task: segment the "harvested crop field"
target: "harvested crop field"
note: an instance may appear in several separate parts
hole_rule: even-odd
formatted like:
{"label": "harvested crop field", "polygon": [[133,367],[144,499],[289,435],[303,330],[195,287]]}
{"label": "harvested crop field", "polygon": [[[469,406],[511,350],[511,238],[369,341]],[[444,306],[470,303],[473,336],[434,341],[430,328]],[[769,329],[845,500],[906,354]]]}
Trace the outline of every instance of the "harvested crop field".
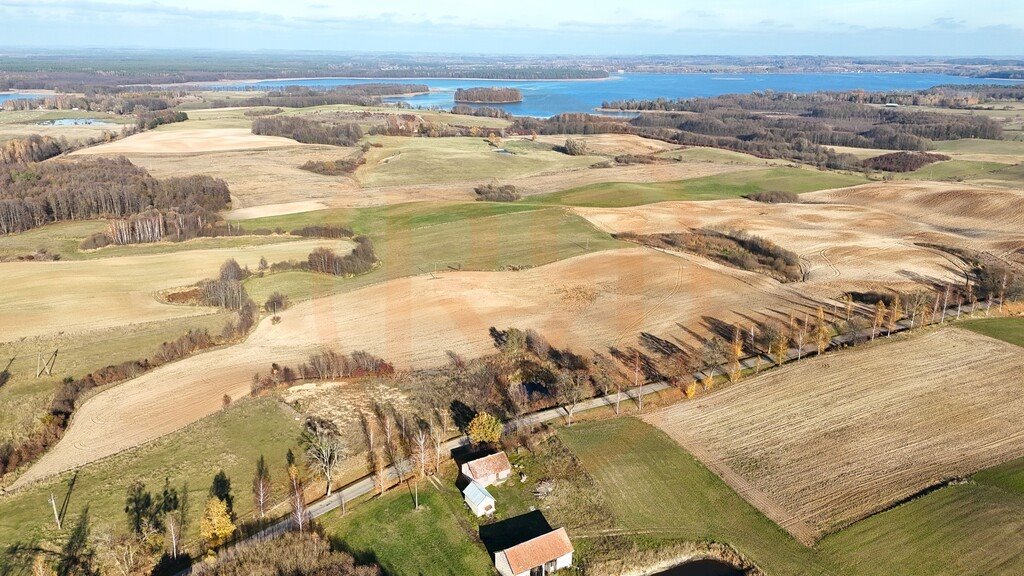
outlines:
{"label": "harvested crop field", "polygon": [[401,367],[436,366],[446,361],[446,349],[472,358],[493,350],[489,327],[536,328],[556,346],[583,350],[633,346],[642,331],[683,343],[693,337],[679,325],[706,334],[705,320],[712,316],[728,323],[774,307],[812,306],[802,294],[767,278],[638,247],[585,255],[519,272],[443,272],[435,280],[429,275],[401,278],[349,292],[300,303],[283,312],[277,325],[266,319],[244,343],[168,364],[93,397],[82,406],[63,439],[18,481],[25,482],[84,464],[156,438],[219,410],[225,393],[235,397],[248,395],[253,372],[267,370],[271,362],[294,365],[326,345],[342,351],[364,350],[383,357]]}
{"label": "harvested crop field", "polygon": [[211,313],[210,308],[166,304],[157,299],[157,292],[215,277],[223,261],[233,257],[242,265],[255,269],[261,256],[272,262],[305,258],[314,248],[324,245],[338,247],[339,241],[320,240],[280,241],[264,246],[187,250],[188,243],[177,244],[182,250],[173,253],[138,256],[122,256],[74,261],[38,262],[29,261],[0,263],[0,271],[4,278],[4,296],[0,301],[0,317],[4,319],[3,341],[61,332],[71,334],[143,322]]}
{"label": "harvested crop field", "polygon": [[681,403],[648,415],[645,419],[668,433],[771,518],[804,542],[835,530],[933,486],[1024,455],[1024,398],[1020,393],[1024,358],[1018,347],[967,331],[949,327],[887,343],[815,358],[774,371],[691,402]]}
{"label": "harvested crop field", "polygon": [[148,131],[117,141],[77,151],[75,154],[122,154],[126,155],[139,154],[194,153],[233,150],[258,149],[287,146],[296,146],[297,142],[288,138],[253,135],[250,130],[241,128],[227,128],[223,129],[187,129],[168,131]]}
{"label": "harvested crop field", "polygon": [[593,153],[613,156],[626,154],[641,155],[653,154],[681,148],[680,146],[631,134],[597,134],[593,135],[568,136],[562,135],[546,135],[536,136],[535,141],[548,144],[562,146],[567,138],[579,139],[586,142],[587,150]]}

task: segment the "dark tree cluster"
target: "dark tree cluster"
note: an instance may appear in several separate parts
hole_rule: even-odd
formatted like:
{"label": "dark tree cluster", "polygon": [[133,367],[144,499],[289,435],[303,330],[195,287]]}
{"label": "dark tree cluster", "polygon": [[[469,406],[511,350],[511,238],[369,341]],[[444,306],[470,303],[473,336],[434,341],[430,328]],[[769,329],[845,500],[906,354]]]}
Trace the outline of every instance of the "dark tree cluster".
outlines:
{"label": "dark tree cluster", "polygon": [[137,114],[136,127],[141,130],[147,130],[155,128],[161,125],[179,122],[183,122],[189,119],[186,112],[167,110],[161,110],[159,111],[151,111],[141,112]]}
{"label": "dark tree cluster", "polygon": [[519,134],[539,134],[546,135],[569,134],[634,133],[638,130],[623,119],[582,113],[564,113],[545,119],[529,117],[516,117],[510,131]]}
{"label": "dark tree cluster", "polygon": [[796,193],[785,191],[771,190],[773,191],[763,191],[749,194],[744,197],[750,200],[759,202],[772,204],[785,203],[799,203],[799,197]]}
{"label": "dark tree cluster", "polygon": [[371,240],[365,236],[355,237],[356,246],[349,254],[341,255],[326,247],[317,248],[308,255],[307,266],[311,271],[340,276],[347,276],[361,274],[371,270],[378,262]]}
{"label": "dark tree cluster", "polygon": [[[48,136],[34,134],[24,138],[9,140],[0,144],[0,164],[15,164],[40,162],[74,149],[63,137],[59,139]],[[29,178],[33,177],[26,174],[22,177]]]}
{"label": "dark tree cluster", "polygon": [[863,165],[870,169],[891,172],[912,172],[934,162],[949,160],[951,158],[943,154],[901,151],[881,155],[862,161]]}
{"label": "dark tree cluster", "polygon": [[340,146],[354,146],[363,135],[361,127],[355,123],[344,123],[340,124],[321,122],[293,116],[270,116],[253,119],[252,134],[286,137],[306,144],[322,144]]}
{"label": "dark tree cluster", "polygon": [[471,88],[457,88],[454,97],[455,103],[517,103],[523,100],[521,91],[515,88],[501,87],[473,87]]}
{"label": "dark tree cluster", "polygon": [[271,108],[256,108],[244,111],[242,115],[249,117],[253,117],[270,116],[282,113],[284,109],[280,107],[275,107]]}
{"label": "dark tree cluster", "polygon": [[[148,172],[124,159],[93,158],[72,162],[52,162],[32,164],[0,164],[0,234],[19,232],[53,222],[97,218],[126,219],[156,209],[164,215],[175,214],[170,225],[184,234],[185,230],[198,228],[192,220],[186,221],[184,214],[210,212],[226,208],[230,200],[229,190],[223,181],[204,176],[155,180]],[[142,227],[150,225],[139,222]]]}
{"label": "dark tree cluster", "polygon": [[740,231],[716,231],[704,229],[681,233],[663,233],[648,235],[640,235],[629,233],[618,236],[623,239],[664,249],[689,252],[745,270],[764,273],[784,282],[800,281],[803,277],[803,272],[798,255],[777,245],[769,240]]}
{"label": "dark tree cluster", "polygon": [[328,224],[322,225],[311,225],[301,228],[292,230],[290,233],[297,236],[319,238],[335,239],[350,238],[354,237],[355,233],[351,228],[344,226]]}
{"label": "dark tree cluster", "polygon": [[141,93],[123,92],[115,94],[94,93],[82,95],[70,94],[61,94],[35,99],[15,99],[4,102],[3,107],[8,110],[33,110],[41,107],[52,110],[70,110],[74,109],[128,115],[167,110],[177,104],[177,98],[169,93]]}
{"label": "dark tree cluster", "polygon": [[490,182],[490,184],[482,185],[475,187],[476,201],[510,202],[519,200],[521,197],[514,185],[510,184],[498,185]]}

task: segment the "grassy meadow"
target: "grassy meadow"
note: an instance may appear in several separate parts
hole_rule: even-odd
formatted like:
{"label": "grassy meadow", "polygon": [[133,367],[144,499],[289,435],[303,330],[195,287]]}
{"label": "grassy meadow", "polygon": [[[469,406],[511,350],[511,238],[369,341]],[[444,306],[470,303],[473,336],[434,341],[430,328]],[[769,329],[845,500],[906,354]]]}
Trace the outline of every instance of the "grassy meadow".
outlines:
{"label": "grassy meadow", "polygon": [[987,318],[970,320],[959,325],[961,327],[994,338],[1008,342],[1020,346],[1024,346],[1024,318],[1018,317],[1004,317],[1002,318]]}
{"label": "grassy meadow", "polygon": [[94,534],[127,530],[123,508],[127,487],[138,478],[153,492],[161,490],[166,477],[176,487],[188,482],[189,488],[191,527],[185,538],[193,541],[198,535],[198,520],[202,513],[212,478],[222,468],[231,479],[236,512],[240,519],[252,519],[252,499],[250,485],[256,459],[262,454],[267,458],[275,488],[275,503],[284,499],[285,453],[290,447],[298,453],[299,424],[291,411],[272,399],[245,399],[219,413],[154,442],[81,468],[76,474],[68,473],[36,484],[14,494],[0,495],[0,543],[29,542],[55,534],[48,498],[52,492],[60,501],[72,486],[68,514],[73,518],[84,506],[89,505]]}
{"label": "grassy meadow", "polygon": [[532,203],[553,204],[586,207],[626,207],[665,201],[694,201],[736,198],[761,191],[780,191],[800,193],[851,186],[868,182],[864,177],[837,173],[787,167],[775,167],[761,170],[750,170],[671,182],[639,183],[599,183],[548,194],[532,196],[526,200]]}
{"label": "grassy meadow", "polygon": [[381,265],[368,273],[352,278],[336,277],[300,271],[290,271],[247,280],[246,288],[257,301],[275,291],[281,291],[295,301],[351,290],[395,278],[426,273],[435,270],[497,270],[509,266],[538,266],[589,252],[622,247],[626,245],[595,229],[584,219],[560,208],[500,203],[446,203],[418,202],[354,210],[328,210],[244,221],[241,226],[293,228],[311,224],[345,224],[372,239]]}

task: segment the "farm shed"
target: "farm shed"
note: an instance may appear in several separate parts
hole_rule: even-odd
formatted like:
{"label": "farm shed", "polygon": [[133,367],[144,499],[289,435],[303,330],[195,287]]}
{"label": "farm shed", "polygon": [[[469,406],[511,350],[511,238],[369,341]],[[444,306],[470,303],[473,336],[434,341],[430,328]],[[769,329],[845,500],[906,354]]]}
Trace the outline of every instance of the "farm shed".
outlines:
{"label": "farm shed", "polygon": [[464,463],[461,467],[462,474],[470,480],[479,483],[482,487],[503,483],[511,473],[511,465],[506,453],[502,451]]}
{"label": "farm shed", "polygon": [[507,549],[495,553],[495,567],[502,576],[545,576],[561,569],[570,567],[572,563],[573,547],[564,528],[560,528]]}
{"label": "farm shed", "polygon": [[471,482],[463,491],[465,502],[477,517],[493,514],[495,509],[495,500],[491,494],[482,486],[475,482]]}

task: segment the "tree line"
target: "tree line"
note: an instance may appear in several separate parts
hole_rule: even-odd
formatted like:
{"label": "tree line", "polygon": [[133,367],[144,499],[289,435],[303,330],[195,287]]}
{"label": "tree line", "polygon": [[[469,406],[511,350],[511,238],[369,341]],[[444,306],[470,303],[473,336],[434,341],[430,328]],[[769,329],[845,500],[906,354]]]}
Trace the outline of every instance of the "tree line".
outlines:
{"label": "tree line", "polygon": [[355,123],[328,123],[292,116],[271,116],[267,117],[257,117],[252,122],[252,134],[286,137],[306,144],[322,144],[340,146],[354,146],[363,135],[361,127]]}
{"label": "tree line", "polygon": [[407,94],[429,92],[429,86],[417,84],[367,83],[333,87],[326,89],[318,89],[296,86],[291,86],[269,92],[265,95],[254,96],[240,100],[213,100],[209,102],[211,107],[257,106],[293,108],[303,108],[316,106],[345,104],[363,106],[369,106],[381,103],[381,97]]}

